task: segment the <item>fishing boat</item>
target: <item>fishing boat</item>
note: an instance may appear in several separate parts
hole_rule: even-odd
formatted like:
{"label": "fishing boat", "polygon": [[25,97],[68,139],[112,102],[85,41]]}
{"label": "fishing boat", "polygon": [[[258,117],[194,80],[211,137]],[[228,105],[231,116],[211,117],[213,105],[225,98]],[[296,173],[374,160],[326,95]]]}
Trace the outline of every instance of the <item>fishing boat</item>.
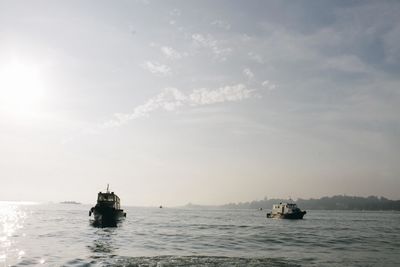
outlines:
{"label": "fishing boat", "polygon": [[266,214],[267,219],[268,218],[272,218],[291,219],[303,219],[303,217],[306,213],[306,211],[300,210],[295,203],[278,203],[280,204],[273,205],[272,211],[271,212]]}
{"label": "fishing boat", "polygon": [[121,217],[126,217],[126,213],[120,207],[120,198],[113,192],[109,192],[109,185],[107,185],[107,189],[105,193],[99,192],[97,199],[97,204],[89,210],[89,217],[93,214],[95,222],[101,224],[106,225],[110,224],[111,225],[116,223]]}

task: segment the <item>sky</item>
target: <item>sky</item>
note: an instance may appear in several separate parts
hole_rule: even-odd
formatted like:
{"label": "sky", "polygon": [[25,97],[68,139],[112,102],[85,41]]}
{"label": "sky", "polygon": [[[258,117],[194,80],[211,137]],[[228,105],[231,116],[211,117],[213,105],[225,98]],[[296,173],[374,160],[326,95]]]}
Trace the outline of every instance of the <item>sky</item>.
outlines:
{"label": "sky", "polygon": [[376,195],[400,200],[400,1],[282,1],[194,0],[41,1],[0,1],[0,200],[55,201],[73,200],[85,203],[95,203],[98,190],[105,190],[107,183],[121,198],[123,205],[150,206],[158,205],[171,206],[191,203],[211,205],[278,197],[311,198],[341,194],[363,196]]}

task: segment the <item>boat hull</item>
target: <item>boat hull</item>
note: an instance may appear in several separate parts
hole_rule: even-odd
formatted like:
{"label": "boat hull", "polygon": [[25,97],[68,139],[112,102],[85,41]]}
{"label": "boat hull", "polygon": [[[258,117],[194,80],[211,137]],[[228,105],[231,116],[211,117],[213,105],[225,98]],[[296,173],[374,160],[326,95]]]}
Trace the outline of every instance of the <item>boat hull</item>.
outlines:
{"label": "boat hull", "polygon": [[267,213],[267,218],[271,218],[288,219],[293,219],[291,220],[299,219],[303,219],[303,218],[306,213],[306,211],[300,211],[302,212],[288,213],[283,214],[279,213],[273,214],[271,213]]}
{"label": "boat hull", "polygon": [[95,225],[106,226],[116,226],[119,220],[122,218],[126,217],[126,213],[121,209],[117,209],[105,206],[100,206],[96,205],[96,206],[92,208],[89,212],[90,217],[93,213],[94,223]]}

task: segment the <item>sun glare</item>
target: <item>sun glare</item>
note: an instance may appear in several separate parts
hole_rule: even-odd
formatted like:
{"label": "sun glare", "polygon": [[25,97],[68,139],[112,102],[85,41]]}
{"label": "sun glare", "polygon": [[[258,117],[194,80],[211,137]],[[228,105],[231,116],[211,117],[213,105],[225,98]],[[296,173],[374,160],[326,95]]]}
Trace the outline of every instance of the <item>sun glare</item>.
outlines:
{"label": "sun glare", "polygon": [[39,110],[44,96],[44,87],[40,71],[38,67],[31,65],[23,64],[14,62],[14,63],[0,67],[0,110],[17,115],[24,115],[33,114]]}

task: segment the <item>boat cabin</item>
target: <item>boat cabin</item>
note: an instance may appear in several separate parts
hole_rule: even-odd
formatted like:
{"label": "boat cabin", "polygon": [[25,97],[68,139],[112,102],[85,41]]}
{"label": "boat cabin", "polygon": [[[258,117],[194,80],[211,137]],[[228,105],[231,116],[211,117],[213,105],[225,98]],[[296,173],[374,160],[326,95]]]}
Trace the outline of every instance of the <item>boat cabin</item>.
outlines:
{"label": "boat cabin", "polygon": [[100,192],[98,194],[97,204],[101,205],[102,206],[107,206],[116,209],[120,210],[120,198],[113,192],[108,192],[104,193]]}
{"label": "boat cabin", "polygon": [[273,205],[273,207],[271,213],[266,214],[267,218],[274,218],[293,219],[303,219],[303,217],[306,213],[306,211],[303,211],[299,209],[295,203],[282,203],[281,201],[281,203]]}
{"label": "boat cabin", "polygon": [[294,203],[281,203],[279,204],[273,205],[272,213],[275,214],[280,214],[291,213],[298,210],[297,205]]}

